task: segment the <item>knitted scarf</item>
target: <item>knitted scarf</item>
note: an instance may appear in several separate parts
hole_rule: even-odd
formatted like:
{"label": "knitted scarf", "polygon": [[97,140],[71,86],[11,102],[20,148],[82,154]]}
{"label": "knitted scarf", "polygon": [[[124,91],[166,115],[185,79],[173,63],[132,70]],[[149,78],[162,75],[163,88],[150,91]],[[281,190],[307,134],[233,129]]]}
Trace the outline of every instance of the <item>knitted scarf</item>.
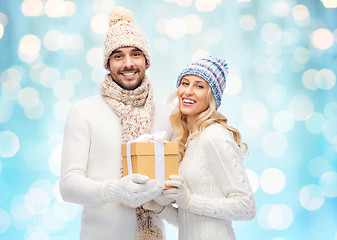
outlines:
{"label": "knitted scarf", "polygon": [[[141,135],[150,133],[153,109],[153,93],[152,86],[146,76],[144,78],[141,85],[134,90],[127,90],[122,88],[112,80],[110,74],[107,74],[104,81],[101,84],[101,93],[105,101],[120,118],[122,123],[122,142],[125,143]],[[141,207],[136,208],[138,227],[136,234],[136,239],[143,240],[148,240],[163,239],[161,229],[152,225],[152,212],[144,209]],[[123,176],[123,169],[121,163],[121,176]]]}

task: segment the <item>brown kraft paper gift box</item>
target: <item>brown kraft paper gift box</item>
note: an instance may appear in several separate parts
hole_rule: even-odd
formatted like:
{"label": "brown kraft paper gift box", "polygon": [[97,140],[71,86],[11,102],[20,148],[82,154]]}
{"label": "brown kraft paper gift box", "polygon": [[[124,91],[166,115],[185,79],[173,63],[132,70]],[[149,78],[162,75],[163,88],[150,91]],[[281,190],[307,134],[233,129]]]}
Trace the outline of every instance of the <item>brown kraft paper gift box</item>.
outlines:
{"label": "brown kraft paper gift box", "polygon": [[[155,142],[134,142],[130,144],[130,149],[133,173],[143,174],[147,176],[151,179],[155,179]],[[169,179],[170,175],[178,175],[178,142],[164,142],[165,162],[165,181]],[[123,177],[128,175],[127,152],[127,144],[121,144],[121,150],[123,161]],[[166,189],[171,187],[166,186]]]}

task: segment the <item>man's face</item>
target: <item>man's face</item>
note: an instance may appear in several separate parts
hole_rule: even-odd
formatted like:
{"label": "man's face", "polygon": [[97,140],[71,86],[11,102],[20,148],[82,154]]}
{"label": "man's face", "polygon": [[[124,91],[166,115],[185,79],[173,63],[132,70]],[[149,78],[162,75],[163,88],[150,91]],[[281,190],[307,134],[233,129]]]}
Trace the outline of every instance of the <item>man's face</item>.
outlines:
{"label": "man's face", "polygon": [[112,52],[111,57],[110,55],[109,62],[110,74],[113,80],[121,87],[128,90],[133,90],[140,86],[144,77],[148,65],[144,55],[140,49],[133,47],[121,47]]}

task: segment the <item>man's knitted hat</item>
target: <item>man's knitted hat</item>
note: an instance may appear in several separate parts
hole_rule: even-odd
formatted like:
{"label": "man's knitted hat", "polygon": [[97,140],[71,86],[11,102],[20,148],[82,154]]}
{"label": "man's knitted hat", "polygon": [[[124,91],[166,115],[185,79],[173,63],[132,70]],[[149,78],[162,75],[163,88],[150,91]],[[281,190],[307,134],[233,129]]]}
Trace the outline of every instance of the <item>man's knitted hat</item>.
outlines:
{"label": "man's knitted hat", "polygon": [[226,84],[226,80],[228,73],[228,66],[225,60],[214,56],[209,56],[208,58],[204,58],[191,63],[186,66],[181,72],[178,78],[177,83],[177,88],[178,88],[183,77],[187,75],[196,75],[202,78],[208,82],[212,90],[216,103],[216,110],[221,104],[221,100]]}
{"label": "man's knitted hat", "polygon": [[145,57],[148,67],[150,66],[150,56],[149,52],[148,43],[145,37],[141,31],[133,24],[133,15],[131,11],[122,7],[117,7],[113,9],[110,15],[109,22],[109,28],[106,35],[104,42],[104,68],[109,71],[109,59],[113,51],[121,47],[135,47],[141,50]]}

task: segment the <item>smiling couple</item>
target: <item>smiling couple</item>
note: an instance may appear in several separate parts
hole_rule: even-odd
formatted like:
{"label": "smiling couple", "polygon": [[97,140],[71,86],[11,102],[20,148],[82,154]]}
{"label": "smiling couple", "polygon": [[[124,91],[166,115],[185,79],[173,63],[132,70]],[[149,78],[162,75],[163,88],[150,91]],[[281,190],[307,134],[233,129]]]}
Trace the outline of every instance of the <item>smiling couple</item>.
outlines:
{"label": "smiling couple", "polygon": [[[249,220],[255,217],[255,200],[242,161],[242,156],[247,150],[247,145],[241,141],[240,133],[234,128],[226,124],[228,119],[218,112],[226,82],[228,71],[227,62],[223,59],[212,56],[190,63],[180,73],[174,98],[178,98],[178,103],[173,112],[154,102],[152,86],[145,73],[151,63],[147,40],[142,33],[133,23],[132,13],[124,8],[117,6],[110,15],[110,25],[104,41],[104,66],[109,72],[100,86],[101,94],[76,102],[71,108],[65,125],[60,180],[60,189],[63,199],[68,202],[83,205],[80,236],[80,240],[135,239],[165,239],[165,230],[162,218],[179,228],[179,239],[187,240],[210,239],[236,239],[231,223],[235,220]],[[146,175],[133,174],[122,177],[123,170],[121,166],[121,143],[125,143],[145,133],[151,133],[156,131],[167,131],[169,140],[178,141],[180,157],[179,174],[171,176],[165,185],[176,187],[167,190],[156,180],[149,180]]]}

